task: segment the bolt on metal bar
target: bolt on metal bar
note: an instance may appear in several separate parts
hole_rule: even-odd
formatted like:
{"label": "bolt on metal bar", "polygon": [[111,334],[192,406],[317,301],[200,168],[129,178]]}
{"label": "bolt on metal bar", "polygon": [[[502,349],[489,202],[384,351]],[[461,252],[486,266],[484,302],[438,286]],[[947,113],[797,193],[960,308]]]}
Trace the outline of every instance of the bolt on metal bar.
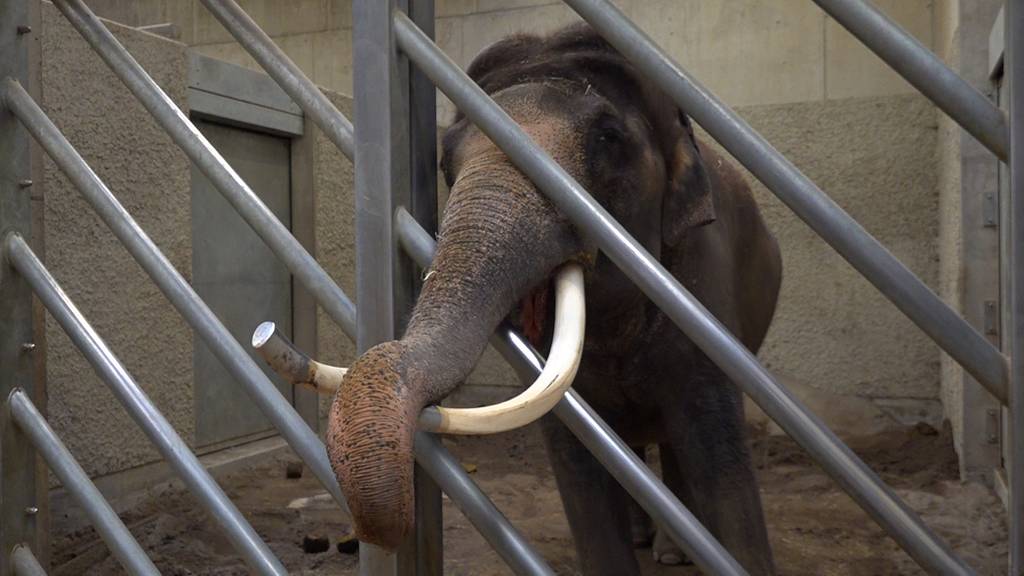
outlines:
{"label": "bolt on metal bar", "polygon": [[81,0],[54,0],[54,4],[189,158],[209,179],[267,245],[281,260],[301,284],[309,290],[331,318],[341,326],[355,327],[355,308],[352,302],[309,253],[302,246],[194,125]]}
{"label": "bolt on metal bar", "polygon": [[266,376],[252,358],[234,338],[83,159],[18,83],[9,79],[0,84],[0,102],[14,113],[60,168],[177,310],[208,346],[236,380],[244,387],[254,401],[337,502],[347,511],[347,506],[332,471],[322,442]]}
{"label": "bolt on metal bar", "polygon": [[3,256],[25,278],[44,305],[110,388],[114,394],[203,506],[219,524],[251,569],[261,574],[278,575],[288,574],[284,567],[224,493],[184,442],[69,298],[20,236],[16,234],[9,234],[3,240]]}
{"label": "bolt on metal bar", "polygon": [[1008,366],[1006,358],[972,326],[953,310],[857,222],[742,119],[690,76],[607,0],[565,0],[568,4],[598,31],[642,72],[652,79],[713,137],[906,315],[996,397],[1006,404]]}
{"label": "bolt on metal bar", "polygon": [[307,115],[311,117],[333,143],[349,158],[354,157],[354,130],[352,124],[323,93],[273,41],[234,0],[201,0],[204,5],[289,96],[293,98]]}
{"label": "bolt on metal bar", "polygon": [[1024,448],[1024,342],[1024,5],[1021,0],[1007,0],[1005,10],[1004,81],[1008,82],[1009,133],[1009,246],[1009,270],[1003,271],[1009,275],[1009,328],[1007,348],[1011,359],[1009,440],[1010,444],[1008,521],[1010,525],[1009,546],[1010,574],[1014,576],[1024,575]]}
{"label": "bolt on metal bar", "polygon": [[[747,574],[744,570],[668,488],[650,470],[583,399],[571,389],[552,411],[564,423],[616,479],[703,571],[710,574]],[[533,382],[543,370],[544,360],[522,336],[503,323],[490,340],[491,344],[513,366],[523,383]],[[399,241],[406,252],[424,269],[429,268],[435,252],[435,242],[407,211],[399,209],[396,214],[396,225]]]}
{"label": "bolt on metal bar", "polygon": [[444,493],[463,495],[457,499],[452,497],[453,501],[473,525],[515,574],[524,575],[553,576],[554,572],[541,556],[533,549],[493,503],[467,475],[459,462],[445,450],[436,436],[423,432],[416,432],[415,439],[416,461],[438,484]]}
{"label": "bolt on metal bar", "polygon": [[70,452],[51,428],[23,390],[17,388],[8,398],[8,407],[19,428],[28,438],[30,442],[41,455],[67,491],[73,496],[86,513],[98,533],[124,568],[131,574],[144,575],[159,575],[158,570]]}
{"label": "bolt on metal bar", "polygon": [[[243,386],[335,500],[348,513],[347,505],[332,471],[322,442],[280,394],[261,370],[177,271],[31,98],[15,81],[7,80],[0,87],[0,103],[10,109],[29,130],[148,274],[176,308]],[[449,451],[438,445],[424,442],[416,457],[428,461],[439,461],[460,478],[450,480],[448,495],[460,508],[480,507],[481,492],[462,489],[473,484]],[[514,533],[519,548],[531,549],[504,516],[481,515],[475,515],[474,525],[488,542],[496,542]],[[521,562],[528,567],[537,562],[527,559]],[[351,338],[355,332],[346,332]],[[544,572],[520,572],[530,574]]]}
{"label": "bolt on metal bar", "polygon": [[[596,241],[601,250],[659,306],[688,337],[801,446],[926,570],[946,574],[972,574],[971,570],[894,495],[874,473],[815,416],[782,386],[726,328],[670,274],[567,173],[542,149],[448,57],[401,13],[395,13],[394,20],[399,46],[435,83],[510,159],[584,234]],[[627,28],[616,11],[605,26]]]}
{"label": "bolt on metal bar", "polygon": [[15,546],[11,553],[10,560],[11,568],[15,576],[46,576],[46,573],[28,546],[22,544]]}
{"label": "bolt on metal bar", "polygon": [[1008,147],[1006,117],[988,98],[961,77],[912,35],[866,0],[814,0],[815,3],[961,126],[1001,160],[1006,160]]}

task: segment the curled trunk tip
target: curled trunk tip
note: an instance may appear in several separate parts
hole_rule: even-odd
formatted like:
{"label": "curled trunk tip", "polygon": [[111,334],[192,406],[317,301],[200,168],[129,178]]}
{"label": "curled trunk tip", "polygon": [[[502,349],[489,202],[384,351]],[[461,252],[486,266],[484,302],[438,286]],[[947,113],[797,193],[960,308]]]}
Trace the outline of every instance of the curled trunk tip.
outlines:
{"label": "curled trunk tip", "polygon": [[388,342],[370,349],[351,367],[334,399],[329,417],[327,441],[329,459],[351,509],[356,533],[360,540],[391,550],[396,549],[413,526],[414,518],[413,473],[413,439],[416,423],[415,416],[421,408],[407,390],[401,345],[396,342]]}

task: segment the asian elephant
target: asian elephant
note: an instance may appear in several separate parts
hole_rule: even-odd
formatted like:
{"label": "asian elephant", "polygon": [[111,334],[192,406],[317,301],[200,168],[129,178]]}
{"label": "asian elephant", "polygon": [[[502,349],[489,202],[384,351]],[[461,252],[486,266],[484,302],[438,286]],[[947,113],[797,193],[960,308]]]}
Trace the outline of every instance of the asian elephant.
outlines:
{"label": "asian elephant", "polygon": [[[573,386],[630,446],[659,444],[664,482],[752,575],[775,572],[757,485],[746,446],[742,397],[735,385],[585,236],[576,229],[482,132],[460,114],[443,137],[442,168],[451,192],[439,235],[436,257],[402,339],[373,346],[350,367],[332,404],[327,437],[330,460],[352,510],[360,539],[389,548],[395,548],[413,523],[412,442],[418,414],[426,405],[439,402],[467,377],[498,324],[507,317],[543,351],[550,340],[552,306],[547,305],[552,275],[559,266],[572,260],[584,264],[587,320],[583,359]],[[756,353],[773,318],[781,277],[780,251],[742,177],[730,163],[697,139],[685,113],[585,24],[576,24],[547,36],[517,35],[492,45],[473,60],[468,74],[747,347]],[[584,575],[640,573],[632,548],[628,495],[568,431],[550,415],[542,418],[542,429]]]}

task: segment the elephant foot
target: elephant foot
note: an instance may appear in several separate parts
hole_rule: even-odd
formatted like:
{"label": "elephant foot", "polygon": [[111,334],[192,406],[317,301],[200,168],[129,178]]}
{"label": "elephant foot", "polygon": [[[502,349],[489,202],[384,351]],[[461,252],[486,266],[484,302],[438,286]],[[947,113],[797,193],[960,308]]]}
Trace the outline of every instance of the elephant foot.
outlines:
{"label": "elephant foot", "polygon": [[652,554],[655,561],[660,564],[672,566],[679,565],[691,565],[692,561],[687,556],[676,544],[669,539],[660,528],[655,535],[652,547]]}

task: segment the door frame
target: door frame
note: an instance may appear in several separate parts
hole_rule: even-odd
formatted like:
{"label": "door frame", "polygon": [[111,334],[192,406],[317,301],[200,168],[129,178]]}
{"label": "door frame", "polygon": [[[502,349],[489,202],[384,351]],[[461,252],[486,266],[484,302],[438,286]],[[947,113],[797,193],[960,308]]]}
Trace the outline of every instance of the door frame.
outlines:
{"label": "door frame", "polygon": [[[314,160],[314,145],[307,131],[302,111],[272,79],[265,74],[200,54],[189,50],[187,101],[190,116],[196,118],[290,139],[291,231],[303,247],[315,257],[315,213],[313,172]],[[302,349],[317,355],[317,313],[316,304],[309,292],[292,278],[292,318],[293,340]],[[292,403],[299,414],[314,430],[318,430],[318,398],[315,392],[300,388],[293,388]]]}

